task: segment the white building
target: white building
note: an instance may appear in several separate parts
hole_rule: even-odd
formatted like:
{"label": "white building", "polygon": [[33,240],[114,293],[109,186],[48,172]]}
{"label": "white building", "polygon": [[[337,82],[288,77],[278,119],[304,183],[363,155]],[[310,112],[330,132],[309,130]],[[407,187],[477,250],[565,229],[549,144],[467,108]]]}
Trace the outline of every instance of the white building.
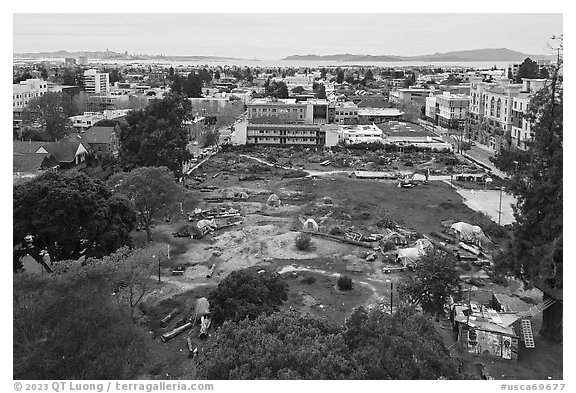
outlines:
{"label": "white building", "polygon": [[19,109],[23,108],[27,106],[30,99],[40,97],[44,95],[48,90],[48,82],[38,79],[29,79],[25,81],[22,81],[18,84],[13,84],[13,109]]}
{"label": "white building", "polygon": [[426,98],[426,117],[435,124],[448,129],[461,129],[464,127],[468,113],[469,99],[466,95],[454,94],[444,92],[442,95],[430,96]]}
{"label": "white building", "polygon": [[340,132],[342,135],[344,142],[348,144],[365,143],[383,143],[383,131],[379,128],[373,124],[369,125],[356,125],[352,126],[340,125]]}
{"label": "white building", "polygon": [[110,90],[109,77],[109,73],[101,73],[94,69],[84,71],[84,79],[85,89],[88,94],[101,94],[106,95]]}

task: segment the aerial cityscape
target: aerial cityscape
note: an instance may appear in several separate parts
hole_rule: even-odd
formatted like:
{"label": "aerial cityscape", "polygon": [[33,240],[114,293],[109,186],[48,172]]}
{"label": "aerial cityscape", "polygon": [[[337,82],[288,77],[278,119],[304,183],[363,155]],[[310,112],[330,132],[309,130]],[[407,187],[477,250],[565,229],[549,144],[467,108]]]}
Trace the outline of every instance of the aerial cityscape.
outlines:
{"label": "aerial cityscape", "polygon": [[[562,14],[13,14],[13,380],[127,380],[155,382],[153,390],[214,390],[216,380],[463,380],[542,381],[542,391],[563,389],[563,42]],[[102,391],[98,384],[70,384],[69,390]],[[143,390],[143,385],[114,383],[112,391]],[[518,386],[502,384],[502,390],[518,390]]]}

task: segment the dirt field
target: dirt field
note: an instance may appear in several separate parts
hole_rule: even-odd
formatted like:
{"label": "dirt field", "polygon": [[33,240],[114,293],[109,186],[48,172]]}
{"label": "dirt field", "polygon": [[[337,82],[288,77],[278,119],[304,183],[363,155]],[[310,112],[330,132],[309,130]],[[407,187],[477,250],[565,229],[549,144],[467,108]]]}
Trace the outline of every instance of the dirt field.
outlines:
{"label": "dirt field", "polygon": [[[367,261],[372,249],[313,236],[311,251],[299,251],[295,245],[295,238],[302,229],[304,220],[312,217],[318,224],[320,233],[357,231],[367,235],[382,232],[382,220],[391,221],[419,236],[444,231],[446,222],[462,221],[481,226],[497,245],[503,245],[509,234],[486,216],[467,207],[458,193],[448,184],[438,181],[408,189],[398,187],[396,181],[355,179],[342,174],[328,175],[320,178],[304,177],[298,172],[271,167],[227,154],[204,165],[186,181],[188,188],[187,199],[183,202],[185,213],[197,208],[206,209],[213,207],[234,208],[240,212],[241,217],[217,220],[221,222],[243,221],[237,226],[215,231],[202,239],[176,238],[171,235],[188,222],[187,216],[173,214],[169,223],[158,221],[153,230],[154,243],[170,246],[171,259],[161,263],[162,283],[143,302],[143,329],[150,331],[155,360],[146,374],[146,378],[194,378],[194,361],[188,357],[184,333],[164,345],[159,340],[160,336],[191,315],[195,300],[200,297],[207,297],[210,291],[232,271],[245,268],[264,269],[282,274],[289,285],[288,301],[282,306],[342,323],[357,306],[390,305],[390,283],[397,283],[404,273],[385,274],[382,269],[391,262],[377,252],[375,260]],[[355,287],[350,291],[339,291],[336,286],[338,277],[344,274],[352,278]],[[181,308],[181,314],[165,327],[158,322],[174,307]],[[276,194],[283,203],[279,206],[268,206],[267,201],[270,194]],[[140,245],[147,243],[145,233],[141,231],[134,234],[135,242]],[[201,352],[204,342],[196,337],[198,330],[197,325],[191,337]],[[177,266],[186,266],[184,275],[172,275],[172,269]],[[245,202],[230,199],[241,192],[250,196]],[[213,277],[207,279],[206,274],[212,265],[216,267]],[[225,198],[216,203],[203,200],[214,197]],[[507,369],[505,375],[518,375]],[[325,197],[332,199],[327,205]]]}

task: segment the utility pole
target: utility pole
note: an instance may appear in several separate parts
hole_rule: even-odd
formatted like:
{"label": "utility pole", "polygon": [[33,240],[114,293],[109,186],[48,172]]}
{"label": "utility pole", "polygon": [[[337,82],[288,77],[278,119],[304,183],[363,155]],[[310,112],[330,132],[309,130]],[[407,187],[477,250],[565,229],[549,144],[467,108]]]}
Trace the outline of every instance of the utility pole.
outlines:
{"label": "utility pole", "polygon": [[393,283],[391,280],[390,285],[391,283],[390,292],[390,311],[392,315],[393,305]]}
{"label": "utility pole", "polygon": [[498,220],[498,225],[502,224],[501,223],[501,215],[502,209],[501,211],[502,203],[502,195],[504,187],[500,187],[500,194],[499,203]]}

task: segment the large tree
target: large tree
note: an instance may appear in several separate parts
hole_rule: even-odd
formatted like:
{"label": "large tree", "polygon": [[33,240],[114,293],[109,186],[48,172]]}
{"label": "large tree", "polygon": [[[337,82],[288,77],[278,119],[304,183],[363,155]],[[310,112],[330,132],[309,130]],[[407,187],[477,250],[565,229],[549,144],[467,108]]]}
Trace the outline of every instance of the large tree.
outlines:
{"label": "large tree", "polygon": [[272,81],[265,89],[265,95],[270,96],[278,98],[288,98],[289,94],[287,86],[283,81]]}
{"label": "large tree", "polygon": [[142,167],[135,169],[128,173],[119,173],[111,177],[108,181],[114,193],[127,197],[135,206],[148,237],[148,241],[152,241],[151,224],[152,219],[156,214],[169,210],[174,202],[178,201],[182,191],[176,182],[171,172],[165,167]]}
{"label": "large tree", "polygon": [[27,235],[33,235],[33,249],[47,249],[52,260],[77,259],[82,255],[100,257],[111,253],[123,246],[132,244],[130,233],[136,226],[136,214],[130,202],[121,196],[114,196],[103,183],[78,172],[48,172],[34,179],[15,186],[13,196],[13,227],[14,245],[20,244]]}
{"label": "large tree", "polygon": [[144,333],[116,303],[116,297],[111,295],[117,283],[117,267],[107,263],[95,268],[88,259],[86,266],[71,260],[65,272],[59,271],[49,276],[15,275],[13,286],[13,378],[38,380],[53,379],[132,379],[142,374],[142,368],[147,361],[147,344],[149,340]]}
{"label": "large tree", "polygon": [[[514,239],[507,253],[497,260],[497,268],[506,273],[512,274],[521,279],[540,288],[544,293],[544,297],[560,300],[544,311],[542,327],[540,333],[550,339],[560,341],[563,337],[562,301],[563,297],[563,254],[562,250],[563,236],[563,91],[562,82],[557,67],[549,84],[531,99],[527,117],[533,124],[532,130],[534,138],[526,153],[527,157],[509,171],[511,178],[509,189],[515,196],[517,200],[514,210],[516,220],[513,225]],[[562,63],[559,52],[559,68]]]}
{"label": "large tree", "polygon": [[204,355],[199,360],[197,377],[208,379],[417,379],[459,378],[456,373],[457,368],[442,340],[429,319],[410,308],[401,307],[391,316],[376,307],[369,312],[361,308],[355,311],[344,326],[316,317],[295,312],[282,311],[270,314],[263,314],[254,320],[246,319],[236,322],[227,321],[216,331],[215,336],[204,348]]}
{"label": "large tree", "polygon": [[193,71],[188,76],[185,80],[183,84],[182,90],[183,94],[187,96],[187,97],[198,98],[202,97],[202,91],[203,81],[201,75],[197,74]]}
{"label": "large tree", "polygon": [[175,95],[169,95],[161,100],[153,100],[146,108],[129,112],[120,128],[118,136],[120,144],[119,155],[120,160],[125,170],[130,170],[140,166],[167,166],[177,177],[181,177],[182,163],[191,158],[191,154],[187,148],[189,131],[185,123],[191,118],[191,104],[189,100]]}
{"label": "large tree", "polygon": [[224,280],[219,283],[218,287],[209,294],[209,299],[212,313],[215,323],[220,324],[227,320],[238,321],[247,317],[252,319],[263,313],[270,313],[277,310],[283,301],[287,300],[287,285],[279,275],[266,273],[258,274],[252,269],[248,270],[241,270],[230,273]]}
{"label": "large tree", "polygon": [[436,315],[437,318],[444,313],[444,306],[449,298],[457,289],[459,277],[456,266],[457,262],[456,258],[452,255],[440,250],[434,249],[427,252],[419,261],[414,273],[406,277],[401,281],[398,289],[401,299],[413,304],[417,304],[421,306],[424,312]]}
{"label": "large tree", "polygon": [[71,123],[68,118],[67,114],[64,109],[65,106],[62,93],[48,92],[43,95],[30,100],[27,107],[22,111],[22,128],[27,129],[34,129],[48,134],[52,140],[60,139],[68,133],[71,127]]}
{"label": "large tree", "polygon": [[515,81],[517,83],[522,83],[522,79],[525,78],[531,79],[535,79],[539,77],[539,67],[537,63],[533,61],[528,57],[523,62],[520,66],[517,73]]}

